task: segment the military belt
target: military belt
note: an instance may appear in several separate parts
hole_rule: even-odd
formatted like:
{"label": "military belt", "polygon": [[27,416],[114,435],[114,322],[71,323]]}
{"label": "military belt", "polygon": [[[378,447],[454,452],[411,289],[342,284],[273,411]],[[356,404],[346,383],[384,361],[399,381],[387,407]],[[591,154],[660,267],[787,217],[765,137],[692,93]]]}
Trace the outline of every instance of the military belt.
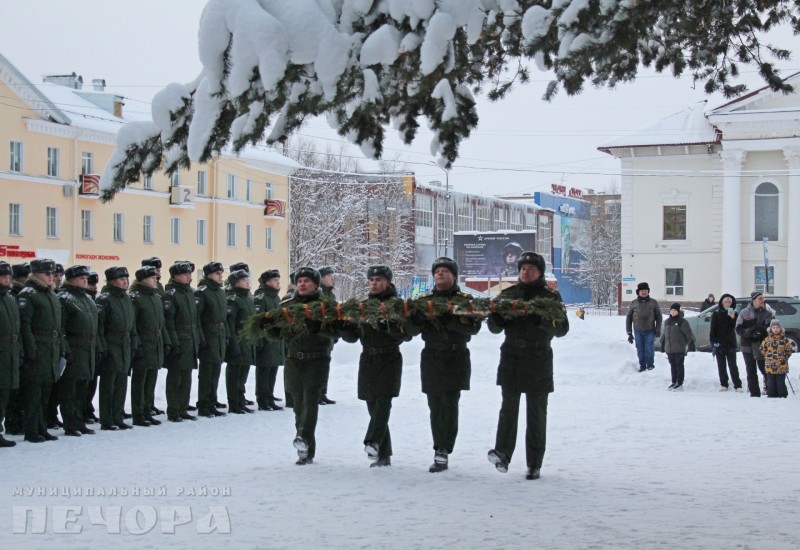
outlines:
{"label": "military belt", "polygon": [[5,336],[0,336],[0,342],[5,342],[9,341],[13,342],[18,341],[19,337],[16,333],[11,335]]}
{"label": "military belt", "polygon": [[381,355],[394,353],[399,351],[399,346],[388,346],[386,347],[364,347],[362,353],[373,356],[377,355]]}
{"label": "military belt", "polygon": [[52,338],[56,338],[60,337],[58,331],[35,330],[32,331],[34,335],[51,337]]}
{"label": "military belt", "polygon": [[466,351],[467,347],[465,343],[457,344],[449,344],[445,345],[437,344],[432,344],[426,343],[425,348],[436,351]]}
{"label": "military belt", "polygon": [[193,329],[194,331],[196,325],[192,324],[188,325],[176,325],[175,329],[179,332],[193,332]]}
{"label": "military belt", "polygon": [[307,360],[311,360],[321,358],[325,358],[330,357],[330,351],[325,351],[323,352],[288,352],[288,357],[302,361]]}
{"label": "military belt", "polygon": [[68,333],[67,338],[75,340],[93,340],[96,338],[96,334],[92,333],[76,333],[72,334]]}
{"label": "military belt", "polygon": [[203,323],[202,325],[204,329],[205,328],[221,330],[227,325],[224,323]]}
{"label": "military belt", "polygon": [[114,331],[115,332],[111,332],[107,333],[107,336],[113,336],[130,339],[130,332]]}
{"label": "military belt", "polygon": [[140,336],[157,336],[160,332],[161,331],[149,330],[137,330],[137,331]]}
{"label": "military belt", "polygon": [[505,344],[511,347],[518,349],[538,349],[547,347],[547,343],[543,342],[533,341],[529,341],[521,339],[514,340],[506,340]]}

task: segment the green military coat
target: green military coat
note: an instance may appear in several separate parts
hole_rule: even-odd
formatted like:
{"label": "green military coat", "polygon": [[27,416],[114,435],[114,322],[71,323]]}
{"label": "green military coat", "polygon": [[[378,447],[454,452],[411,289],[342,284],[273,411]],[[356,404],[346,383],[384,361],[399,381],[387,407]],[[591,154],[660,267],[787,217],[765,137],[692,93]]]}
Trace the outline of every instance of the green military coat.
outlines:
{"label": "green military coat", "polygon": [[200,340],[199,357],[200,361],[207,361],[221,364],[225,356],[227,333],[227,313],[226,294],[221,285],[207,278],[202,278],[199,283],[195,296],[199,321],[198,331]]}
{"label": "green military coat", "polygon": [[19,369],[21,349],[20,332],[20,319],[18,305],[11,293],[10,286],[0,286],[0,389],[17,389],[19,385]]}
{"label": "green military coat", "polygon": [[72,356],[62,376],[68,379],[89,380],[95,375],[95,352],[104,350],[98,348],[98,327],[99,317],[96,303],[87,293],[85,289],[64,282],[58,293],[62,311],[62,329],[66,339],[66,352]]}
{"label": "green military coat", "polygon": [[[282,342],[267,341],[263,339],[257,342],[255,363],[257,367],[275,367],[283,364],[284,360],[283,346]],[[254,300],[255,310],[257,314],[262,314],[280,306],[280,300],[277,289],[261,284],[254,294]]]}
{"label": "green military coat", "polygon": [[165,294],[162,301],[168,335],[173,349],[173,355],[166,362],[168,366],[184,370],[197,369],[197,353],[199,345],[197,309],[193,290],[189,284],[179,283],[171,278],[166,287]]}
{"label": "green military coat", "polygon": [[163,305],[156,289],[137,281],[131,285],[129,293],[134,307],[137,331],[141,347],[143,352],[141,357],[135,357],[132,362],[133,369],[157,369],[164,365],[164,346],[171,343],[166,327]]}
{"label": "green military coat", "polygon": [[227,320],[230,337],[226,355],[226,362],[244,365],[251,365],[255,363],[255,343],[251,340],[245,339],[238,336],[245,322],[256,313],[256,309],[253,297],[248,289],[240,288],[230,288],[227,293]]}
{"label": "green military coat", "polygon": [[25,358],[34,357],[33,361],[26,361],[24,368],[24,377],[34,383],[54,383],[58,378],[59,359],[66,353],[64,341],[62,336],[61,307],[59,300],[52,288],[31,276],[17,296],[21,326],[20,330]]}
{"label": "green military coat", "polygon": [[[498,333],[505,331],[505,339],[502,345],[496,383],[502,387],[523,393],[530,392],[553,392],[553,356],[550,343],[553,337],[565,336],[570,328],[566,315],[561,321],[541,320],[534,316],[522,316],[504,320],[500,323],[490,317],[488,325],[491,332]],[[542,298],[562,302],[559,292],[547,286],[544,279],[541,278],[531,283],[519,283],[502,291],[499,298],[528,300],[534,298]]]}
{"label": "green military coat", "polygon": [[106,285],[101,291],[96,301],[98,312],[99,339],[106,356],[100,366],[101,370],[114,371],[127,374],[130,370],[133,353],[140,345],[135,320],[135,313],[133,303],[125,290],[112,285]]}

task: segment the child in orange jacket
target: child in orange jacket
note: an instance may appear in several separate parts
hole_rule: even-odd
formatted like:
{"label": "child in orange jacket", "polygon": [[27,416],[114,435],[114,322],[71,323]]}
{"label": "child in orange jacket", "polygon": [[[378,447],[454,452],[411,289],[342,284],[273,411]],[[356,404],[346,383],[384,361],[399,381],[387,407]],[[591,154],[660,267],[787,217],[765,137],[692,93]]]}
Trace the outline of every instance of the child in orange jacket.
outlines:
{"label": "child in orange jacket", "polygon": [[786,386],[786,376],[789,370],[788,360],[792,353],[792,348],[778,319],[773,319],[770,325],[768,335],[761,343],[761,351],[765,358],[765,367],[767,390],[767,397],[788,397],[788,392]]}

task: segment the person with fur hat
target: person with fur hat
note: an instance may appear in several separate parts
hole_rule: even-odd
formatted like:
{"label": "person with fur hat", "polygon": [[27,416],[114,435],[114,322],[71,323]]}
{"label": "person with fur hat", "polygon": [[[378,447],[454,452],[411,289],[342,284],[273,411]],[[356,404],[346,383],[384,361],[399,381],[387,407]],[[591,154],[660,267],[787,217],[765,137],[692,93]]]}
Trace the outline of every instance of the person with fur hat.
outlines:
{"label": "person with fur hat", "polygon": [[171,353],[171,343],[167,331],[162,301],[158,293],[158,268],[152,265],[144,265],[135,272],[136,281],[130,286],[130,295],[135,311],[137,331],[140,342],[140,348],[133,358],[131,380],[131,404],[133,425],[145,427],[162,424],[154,417],[152,408],[159,370],[164,364],[165,357]]}
{"label": "person with fur hat", "polygon": [[[428,471],[435,474],[449,469],[449,455],[453,453],[458,431],[459,402],[462,391],[470,390],[471,368],[470,353],[466,344],[480,331],[481,320],[474,317],[446,313],[432,318],[417,309],[409,318],[407,329],[410,335],[422,334],[425,345],[422,351],[420,367],[422,392],[426,394],[430,413],[430,423],[433,442],[434,460]],[[442,257],[434,261],[431,268],[434,284],[432,292],[418,298],[424,301],[431,298],[449,299],[455,297],[471,299],[470,295],[462,293],[457,283],[458,265],[452,258]]]}
{"label": "person with fur hat", "polygon": [[63,265],[59,263],[56,264],[56,269],[54,272],[54,291],[57,293],[63,283],[64,278],[65,270]]}
{"label": "person with fur hat", "polygon": [[30,264],[26,262],[27,263],[16,264],[12,265],[12,282],[11,289],[12,297],[16,298],[19,293],[24,287],[31,272]]}
{"label": "person with fur hat", "polygon": [[751,397],[761,397],[761,387],[759,383],[758,371],[765,377],[765,362],[760,346],[762,341],[768,334],[768,328],[770,323],[775,316],[774,310],[766,304],[763,293],[755,290],[751,295],[751,301],[749,305],[741,310],[735,325],[736,332],[740,337],[740,347],[745,364],[748,388]]}
{"label": "person with fur hat", "polygon": [[[516,446],[518,418],[521,394],[525,394],[527,403],[526,426],[526,479],[532,480],[539,479],[546,447],[547,410],[549,393],[554,392],[551,340],[555,337],[563,337],[569,332],[569,323],[567,317],[557,321],[543,319],[536,314],[518,315],[507,317],[493,312],[487,322],[490,332],[497,334],[505,331],[504,341],[501,347],[497,380],[502,392],[502,403],[499,415],[495,446],[488,454],[488,458],[501,473],[506,473]],[[517,267],[519,274],[518,283],[502,291],[499,298],[513,300],[543,299],[556,301],[564,311],[565,309],[560,293],[545,284],[545,258],[534,252],[527,251],[520,254]]]}
{"label": "person with fur hat", "polygon": [[[320,291],[323,297],[324,298],[334,302],[337,300],[334,291],[334,278],[335,272],[333,267],[329,266],[325,266],[319,269],[320,279]],[[319,401],[319,405],[329,405],[336,404],[336,401],[331,399],[327,396],[327,380],[321,389]]]}
{"label": "person with fur hat", "polygon": [[[98,422],[99,420],[95,414],[95,408],[93,402],[97,391],[99,376],[98,367],[104,357],[104,352],[99,349],[99,338],[97,339],[98,344],[95,354],[95,367],[92,378],[88,382],[86,390],[83,417],[84,423],[89,424]],[[98,292],[99,276],[95,271],[90,271],[87,281],[86,294],[95,302]]]}
{"label": "person with fur hat", "polygon": [[199,324],[198,328],[199,344],[199,361],[197,407],[199,415],[208,418],[226,415],[217,409],[222,406],[218,399],[217,390],[221,373],[221,366],[225,357],[227,343],[231,335],[227,324],[228,308],[223,278],[224,268],[221,263],[212,261],[202,267],[204,276],[200,281],[194,294]]}
{"label": "person with fur hat", "polygon": [[84,410],[87,388],[97,369],[96,360],[100,343],[98,337],[98,312],[95,302],[85,291],[88,285],[89,267],[82,265],[73,265],[65,270],[65,281],[58,293],[62,311],[62,328],[66,338],[65,349],[72,359],[67,363],[59,383],[59,395],[60,407],[64,425],[65,435],[78,437],[87,434],[93,434],[94,430],[87,427],[84,420]]}
{"label": "person with fur hat", "polygon": [[251,340],[243,338],[240,333],[246,321],[256,313],[255,303],[250,290],[250,279],[248,270],[240,269],[230,272],[227,283],[227,325],[229,336],[225,357],[227,363],[225,377],[229,411],[235,414],[251,413],[255,411],[247,406],[245,388],[251,365],[255,363],[255,345]]}
{"label": "person with fur hat", "polygon": [[165,293],[162,300],[167,330],[172,348],[170,356],[164,358],[167,369],[166,386],[167,408],[167,419],[172,422],[181,422],[185,420],[196,420],[195,416],[190,415],[187,411],[191,394],[192,376],[193,369],[197,369],[197,361],[200,338],[198,328],[199,321],[194,293],[191,283],[194,270],[191,262],[177,261],[169,268],[170,278],[165,287]]}
{"label": "person with fur hat", "polygon": [[[256,368],[255,376],[256,380],[256,402],[259,410],[266,411],[279,411],[284,409],[277,403],[282,400],[276,397],[274,393],[279,366],[284,363],[283,343],[262,339],[257,343],[255,360]],[[259,278],[259,286],[254,295],[254,304],[257,314],[263,314],[278,307],[280,303],[279,292],[281,285],[281,279],[280,272],[276,269],[271,269],[263,272]]]}
{"label": "person with fur hat", "polygon": [[768,334],[761,343],[760,349],[765,361],[765,373],[767,392],[767,397],[772,398],[780,397],[784,398],[788,397],[788,391],[786,385],[786,377],[789,371],[788,361],[792,353],[792,344],[786,337],[785,332],[779,320],[776,318],[771,321]]}
{"label": "person with fur hat", "polygon": [[[735,391],[742,392],[742,382],[740,378],[736,359],[737,341],[735,328],[738,317],[736,310],[736,299],[728,293],[721,295],[717,309],[711,315],[709,339],[712,346],[712,353],[715,357],[717,364],[720,383],[720,391],[727,391],[729,387],[729,380],[733,382]],[[728,374],[728,369],[730,373],[730,380]]]}
{"label": "person with fur hat", "polygon": [[[286,390],[292,395],[294,407],[296,434],[293,445],[298,455],[297,465],[312,465],[316,450],[315,430],[318,418],[320,389],[327,381],[330,368],[331,352],[337,336],[332,330],[325,328],[319,319],[305,319],[306,333],[298,334],[285,340],[287,350],[284,371]],[[324,300],[319,290],[320,276],[316,269],[309,267],[301,267],[295,272],[297,289],[293,298],[283,301],[281,305],[287,307],[297,303],[310,305],[315,302],[326,301],[331,308],[335,308],[335,303]],[[274,327],[266,332],[269,339],[281,341],[281,331]]]}
{"label": "person with fur hat", "polygon": [[[15,389],[12,389],[8,400],[6,412],[5,428],[7,433],[14,435],[24,435],[25,425],[24,399],[20,386]],[[16,301],[16,297],[23,288],[30,274],[30,266],[28,263],[12,264],[11,286],[9,292],[12,299]],[[20,339],[18,346],[23,347]],[[20,361],[20,368],[22,364]]]}
{"label": "person with fur hat", "polygon": [[25,414],[25,440],[34,443],[57,440],[57,437],[47,432],[45,413],[52,386],[58,380],[60,359],[67,359],[61,319],[61,308],[58,298],[53,290],[53,280],[56,262],[50,259],[35,259],[30,262],[31,274],[17,297],[20,316],[20,330],[24,358],[21,373],[21,385]]}
{"label": "person with fur hat", "polygon": [[160,299],[164,297],[163,296],[165,291],[164,287],[161,283],[161,273],[163,264],[160,258],[155,256],[147,258],[141,260],[141,267],[147,267],[149,266],[155,268],[156,272],[156,292]]}
{"label": "person with fur hat", "polygon": [[12,268],[10,264],[0,260],[0,448],[16,446],[16,442],[3,438],[3,424],[6,417],[6,408],[12,391],[17,390],[19,386],[20,338],[20,321],[18,305],[11,293]]}
{"label": "person with fur hat", "polygon": [[639,366],[638,372],[654,369],[654,339],[661,336],[662,315],[657,301],[649,296],[650,288],[647,282],[637,284],[637,298],[633,300],[626,316],[626,329],[629,344],[636,343]]}
{"label": "person with fur hat", "polygon": [[[392,446],[388,423],[393,399],[399,395],[402,375],[402,357],[399,347],[402,342],[411,340],[411,335],[401,329],[397,322],[379,319],[376,325],[347,320],[334,322],[343,340],[352,343],[361,340],[362,350],[359,361],[358,380],[358,398],[366,402],[370,420],[363,442],[367,456],[372,462],[369,467],[391,466]],[[362,304],[372,299],[383,303],[397,297],[397,292],[392,280],[392,269],[386,265],[369,266],[366,273],[369,286],[369,294]]]}
{"label": "person with fur hat", "polygon": [[99,367],[100,374],[99,385],[100,416],[101,430],[129,430],[132,426],[124,422],[124,408],[132,359],[141,352],[136,323],[136,316],[133,304],[127,292],[129,285],[129,273],[126,267],[112,267],[105,270],[106,283],[96,301],[99,314],[98,325],[99,338],[106,355]]}
{"label": "person with fur hat", "polygon": [[682,391],[685,375],[684,361],[687,351],[694,352],[695,348],[694,336],[689,325],[685,320],[679,303],[673,303],[670,307],[669,317],[663,324],[664,329],[660,342],[662,351],[667,354],[668,359],[671,369],[671,384],[667,389],[671,391]]}

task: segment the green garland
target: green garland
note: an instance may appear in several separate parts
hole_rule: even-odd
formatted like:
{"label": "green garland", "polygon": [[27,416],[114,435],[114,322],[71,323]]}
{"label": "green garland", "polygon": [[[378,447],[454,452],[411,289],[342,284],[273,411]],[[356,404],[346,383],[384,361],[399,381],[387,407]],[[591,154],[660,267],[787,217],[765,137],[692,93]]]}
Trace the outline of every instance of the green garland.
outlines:
{"label": "green garland", "polygon": [[566,320],[566,313],[560,301],[546,298],[536,298],[529,300],[490,299],[482,298],[473,299],[461,296],[456,296],[450,299],[435,297],[406,300],[399,298],[392,298],[382,302],[377,299],[358,300],[352,299],[340,304],[327,300],[313,301],[307,304],[296,303],[253,316],[245,322],[242,332],[244,338],[254,340],[265,338],[268,330],[281,338],[290,339],[308,334],[306,319],[321,321],[323,331],[334,332],[333,321],[342,320],[368,324],[376,328],[379,321],[383,319],[396,324],[402,332],[412,313],[419,312],[435,320],[446,314],[484,318],[494,313],[509,318],[525,315],[537,315],[545,322],[557,323]]}

